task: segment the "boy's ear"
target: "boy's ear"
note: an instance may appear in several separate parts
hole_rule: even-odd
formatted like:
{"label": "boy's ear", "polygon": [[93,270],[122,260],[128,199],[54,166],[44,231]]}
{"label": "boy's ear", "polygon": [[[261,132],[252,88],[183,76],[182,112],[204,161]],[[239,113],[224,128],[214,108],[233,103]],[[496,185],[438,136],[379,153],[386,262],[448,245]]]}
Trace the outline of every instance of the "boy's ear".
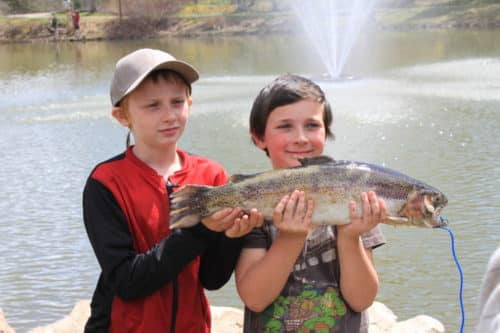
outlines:
{"label": "boy's ear", "polygon": [[263,150],[265,150],[267,147],[264,140],[257,135],[253,132],[252,131],[251,136],[252,140],[257,147]]}
{"label": "boy's ear", "polygon": [[130,123],[124,111],[121,107],[113,107],[112,110],[112,116],[122,125],[126,127],[130,127]]}

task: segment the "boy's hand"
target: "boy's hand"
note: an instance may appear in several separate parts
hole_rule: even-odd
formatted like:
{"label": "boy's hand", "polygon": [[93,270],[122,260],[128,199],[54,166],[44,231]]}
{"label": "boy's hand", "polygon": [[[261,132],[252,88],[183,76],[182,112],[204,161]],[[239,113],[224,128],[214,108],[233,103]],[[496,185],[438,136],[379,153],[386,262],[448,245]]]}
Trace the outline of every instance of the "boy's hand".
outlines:
{"label": "boy's hand", "polygon": [[230,228],[234,223],[235,219],[239,217],[242,212],[242,208],[226,208],[218,211],[207,217],[202,219],[201,221],[209,230],[217,232],[221,232],[226,230]]}
{"label": "boy's hand", "polygon": [[280,234],[284,234],[305,236],[311,228],[311,221],[313,213],[314,204],[312,200],[306,200],[305,193],[302,191],[295,190],[291,195],[287,195],[279,202],[274,211],[273,218],[273,222],[280,232]]}
{"label": "boy's hand", "polygon": [[351,201],[349,205],[350,217],[350,224],[342,225],[337,226],[339,233],[354,237],[359,237],[362,233],[367,232],[386,219],[387,210],[385,202],[383,199],[378,199],[376,195],[372,190],[368,194],[364,192],[360,194],[362,209],[362,217],[359,216],[355,201]]}
{"label": "boy's hand", "polygon": [[238,238],[243,236],[250,232],[253,228],[262,226],[264,220],[262,214],[255,209],[252,209],[249,214],[244,213],[241,208],[226,208],[212,214],[206,218],[202,219],[202,223],[210,230],[217,232],[225,231],[226,236],[230,238]]}
{"label": "boy's hand", "polygon": [[232,238],[238,238],[243,236],[249,233],[253,228],[257,227],[261,227],[264,221],[263,215],[255,209],[251,209],[249,214],[244,213],[241,217],[237,217],[234,221],[233,225],[227,229],[226,229],[225,233],[227,237]]}

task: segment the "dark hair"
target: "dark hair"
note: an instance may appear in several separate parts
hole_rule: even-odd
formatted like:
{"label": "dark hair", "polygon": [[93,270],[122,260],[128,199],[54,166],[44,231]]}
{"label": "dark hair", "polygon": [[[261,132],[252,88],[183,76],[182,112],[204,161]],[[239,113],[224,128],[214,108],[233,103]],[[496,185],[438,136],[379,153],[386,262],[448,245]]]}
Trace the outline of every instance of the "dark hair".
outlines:
{"label": "dark hair", "polygon": [[323,120],[327,138],[334,138],[334,134],[331,132],[330,128],[333,118],[330,105],[326,98],[324,93],[320,87],[312,81],[304,77],[291,74],[285,74],[278,77],[263,88],[255,99],[250,114],[250,132],[261,139],[264,135],[267,121],[271,112],[278,107],[295,103],[305,99],[316,101],[323,105]]}

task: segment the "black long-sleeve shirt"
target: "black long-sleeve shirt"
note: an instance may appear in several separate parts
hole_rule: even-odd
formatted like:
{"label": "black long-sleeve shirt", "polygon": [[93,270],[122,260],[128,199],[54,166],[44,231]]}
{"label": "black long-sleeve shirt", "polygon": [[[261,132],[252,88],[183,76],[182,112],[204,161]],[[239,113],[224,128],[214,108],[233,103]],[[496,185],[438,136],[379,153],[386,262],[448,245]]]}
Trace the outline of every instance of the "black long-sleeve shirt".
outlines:
{"label": "black long-sleeve shirt", "polygon": [[[200,255],[198,276],[202,286],[207,289],[212,290],[222,287],[230,278],[239,255],[242,243],[240,239],[228,239],[224,234],[210,231],[200,223],[194,227],[175,230],[151,246],[147,251],[139,252],[123,207],[128,205],[119,202],[116,197],[119,191],[109,189],[110,185],[102,183],[107,176],[95,176],[95,169],[88,180],[83,193],[83,207],[85,227],[100,266],[102,270],[91,302],[91,316],[86,326],[86,332],[107,332],[110,322],[113,300],[115,296],[124,301],[131,301],[146,297],[170,283],[173,289],[172,304],[173,309],[171,326],[175,327],[176,313],[179,309],[179,302],[183,301],[179,295],[178,284],[179,273]],[[117,162],[121,165],[126,158],[123,154],[103,164]],[[167,207],[168,187],[165,191],[164,203]],[[218,179],[217,182],[223,183],[227,179]],[[142,195],[139,190],[136,196]],[[141,201],[141,199],[135,198],[132,200]],[[191,159],[191,154],[185,159]],[[137,205],[135,201],[132,206]]]}

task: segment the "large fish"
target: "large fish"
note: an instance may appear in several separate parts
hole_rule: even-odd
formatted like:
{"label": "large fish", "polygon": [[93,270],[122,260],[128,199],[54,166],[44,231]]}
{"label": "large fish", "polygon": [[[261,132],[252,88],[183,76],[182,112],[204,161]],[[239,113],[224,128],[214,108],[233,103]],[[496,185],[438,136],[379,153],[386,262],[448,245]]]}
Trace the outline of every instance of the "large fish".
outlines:
{"label": "large fish", "polygon": [[386,202],[388,216],[384,223],[394,225],[402,225],[422,227],[435,227],[447,224],[440,216],[440,212],[447,205],[447,198],[442,192],[420,181],[393,170],[372,164],[350,161],[336,161],[325,155],[313,158],[300,159],[301,166],[264,172],[250,175],[233,175],[227,184],[219,187],[188,185],[171,195],[170,228],[187,227],[195,225],[203,218],[226,207],[240,207],[246,210],[257,208],[267,220],[272,220],[273,210],[284,195],[289,194],[296,189],[305,191],[307,198],[314,200],[314,208],[312,223],[334,225],[349,223],[348,201],[355,200],[359,206],[361,192],[373,191]]}

